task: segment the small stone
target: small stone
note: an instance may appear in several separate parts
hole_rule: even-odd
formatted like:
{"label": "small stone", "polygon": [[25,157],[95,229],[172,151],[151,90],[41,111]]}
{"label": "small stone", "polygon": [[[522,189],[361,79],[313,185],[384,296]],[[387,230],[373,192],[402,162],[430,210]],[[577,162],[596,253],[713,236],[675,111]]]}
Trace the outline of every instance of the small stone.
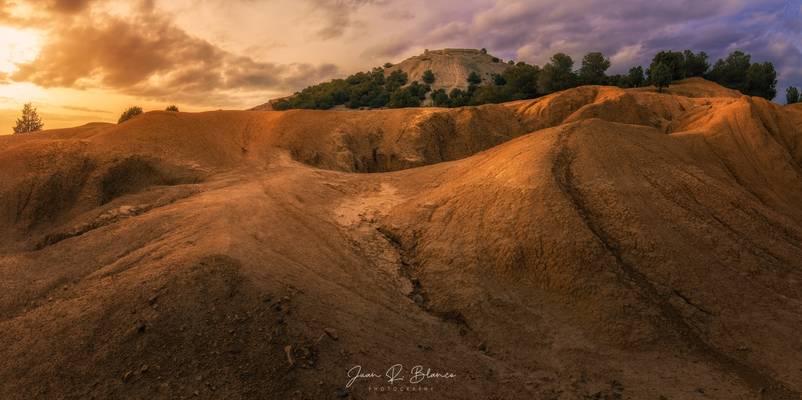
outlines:
{"label": "small stone", "polygon": [[154,295],[148,298],[148,303],[151,305],[155,304],[158,298],[158,295]]}
{"label": "small stone", "polygon": [[338,338],[337,331],[331,328],[325,328],[324,331],[328,336],[334,340],[338,340]]}
{"label": "small stone", "polygon": [[424,301],[424,297],[419,294],[415,294],[412,299],[416,304],[420,306],[423,305]]}
{"label": "small stone", "polygon": [[488,351],[487,350],[487,347],[485,342],[481,342],[478,347],[478,350],[484,352]]}
{"label": "small stone", "polygon": [[141,324],[137,325],[136,331],[141,334],[142,332],[143,334],[146,330],[146,325],[143,323],[139,323]]}
{"label": "small stone", "polygon": [[133,376],[133,371],[128,371],[123,374],[122,379],[123,382],[128,382]]}
{"label": "small stone", "polygon": [[147,364],[143,364],[141,368],[140,369],[140,373],[144,373],[148,371],[149,367]]}

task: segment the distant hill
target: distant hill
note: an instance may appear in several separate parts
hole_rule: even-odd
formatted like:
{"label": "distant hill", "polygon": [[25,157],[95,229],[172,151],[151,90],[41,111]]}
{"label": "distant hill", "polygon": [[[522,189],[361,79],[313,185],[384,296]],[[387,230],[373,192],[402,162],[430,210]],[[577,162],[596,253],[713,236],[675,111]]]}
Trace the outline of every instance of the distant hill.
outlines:
{"label": "distant hill", "polygon": [[[467,79],[472,72],[478,74],[482,81],[480,85],[492,83],[493,75],[502,73],[511,66],[500,59],[489,54],[483,49],[443,49],[439,50],[427,50],[422,54],[411,57],[397,64],[387,64],[383,69],[385,77],[389,77],[392,73],[399,71],[407,74],[407,85],[416,81],[420,83],[424,82],[423,75],[427,70],[431,70],[435,77],[434,83],[430,85],[432,91],[442,89],[449,93],[454,89],[468,90],[469,85]],[[291,95],[274,99],[249,109],[259,111],[269,111],[274,109],[273,105],[280,100],[293,97]],[[429,94],[423,104],[430,104]]]}
{"label": "distant hill", "polygon": [[444,49],[440,50],[426,50],[423,54],[411,57],[391,67],[385,69],[387,75],[398,69],[408,74],[409,81],[423,81],[423,75],[426,70],[432,70],[435,76],[435,82],[431,85],[432,90],[443,89],[449,92],[455,88],[466,90],[468,86],[467,78],[471,72],[476,72],[482,79],[482,84],[491,83],[493,74],[501,74],[510,66],[483,50],[471,49]]}

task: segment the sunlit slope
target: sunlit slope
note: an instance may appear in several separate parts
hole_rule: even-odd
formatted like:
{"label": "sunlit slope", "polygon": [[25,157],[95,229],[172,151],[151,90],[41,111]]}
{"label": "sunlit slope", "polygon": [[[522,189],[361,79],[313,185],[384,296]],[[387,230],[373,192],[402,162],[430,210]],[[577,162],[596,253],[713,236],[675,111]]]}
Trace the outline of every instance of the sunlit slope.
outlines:
{"label": "sunlit slope", "polygon": [[[797,399],[802,391],[802,155],[802,110],[797,106],[783,106],[744,96],[697,78],[672,85],[667,92],[584,86],[534,100],[456,109],[423,108],[350,112],[336,111],[148,113],[120,125],[100,124],[0,139],[0,316],[1,398],[13,398],[336,398],[344,393],[345,371],[357,364],[380,370],[398,362],[457,373],[455,380],[431,382],[436,391],[414,395],[431,399],[506,398],[734,398]],[[366,381],[347,390],[355,398],[402,398],[410,394],[368,393]]]}

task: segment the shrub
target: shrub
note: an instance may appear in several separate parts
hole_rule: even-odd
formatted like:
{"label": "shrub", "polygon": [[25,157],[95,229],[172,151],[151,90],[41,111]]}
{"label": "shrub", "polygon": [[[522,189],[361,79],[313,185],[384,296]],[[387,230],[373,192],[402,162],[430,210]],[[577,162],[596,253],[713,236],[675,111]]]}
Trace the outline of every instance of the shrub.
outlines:
{"label": "shrub", "polygon": [[469,93],[460,89],[456,88],[450,92],[449,97],[449,105],[452,107],[459,107],[467,105],[470,101],[470,97]]}
{"label": "shrub", "polygon": [[118,124],[122,123],[134,117],[143,113],[143,109],[137,106],[134,106],[129,108],[124,112],[122,113],[118,120]]}
{"label": "shrub", "polygon": [[421,100],[413,91],[408,88],[403,88],[396,91],[391,95],[387,106],[391,108],[417,107],[420,106]]}
{"label": "shrub", "polygon": [[384,64],[383,67],[386,68],[390,68],[394,65],[392,63],[388,62]]}
{"label": "shrub", "polygon": [[174,112],[179,112],[179,111],[178,107],[174,105],[169,105],[165,110],[165,111]]}
{"label": "shrub", "polygon": [[471,85],[476,85],[480,84],[482,80],[479,74],[474,71],[471,71],[468,76],[467,78],[467,82]]}
{"label": "shrub", "polygon": [[434,83],[436,79],[434,74],[431,69],[429,69],[423,72],[422,78],[423,82],[430,85]]}
{"label": "shrub", "polygon": [[446,93],[444,89],[440,89],[433,91],[431,97],[433,105],[439,107],[448,107],[450,104],[449,97]]}

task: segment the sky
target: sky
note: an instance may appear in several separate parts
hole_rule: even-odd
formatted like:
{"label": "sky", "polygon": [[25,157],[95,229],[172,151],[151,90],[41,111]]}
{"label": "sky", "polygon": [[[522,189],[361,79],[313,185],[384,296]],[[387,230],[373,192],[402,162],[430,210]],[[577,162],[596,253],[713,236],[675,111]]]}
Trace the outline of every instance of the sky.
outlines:
{"label": "sky", "polygon": [[773,61],[779,73],[778,95],[774,100],[783,103],[787,85],[802,86],[802,0],[681,0],[669,1],[637,0],[461,0],[126,0],[0,0],[0,134],[9,133],[24,103],[33,102],[48,128],[75,126],[94,121],[115,122],[124,109],[135,104],[149,110],[176,104],[183,111],[249,108],[318,82],[400,60],[432,48],[484,48],[497,57],[543,65],[555,52],[569,53],[577,62],[586,52],[601,51],[613,61],[610,73],[623,72],[635,65],[648,65],[652,55],[662,49],[706,51],[714,60],[738,49],[751,53],[753,61]]}

